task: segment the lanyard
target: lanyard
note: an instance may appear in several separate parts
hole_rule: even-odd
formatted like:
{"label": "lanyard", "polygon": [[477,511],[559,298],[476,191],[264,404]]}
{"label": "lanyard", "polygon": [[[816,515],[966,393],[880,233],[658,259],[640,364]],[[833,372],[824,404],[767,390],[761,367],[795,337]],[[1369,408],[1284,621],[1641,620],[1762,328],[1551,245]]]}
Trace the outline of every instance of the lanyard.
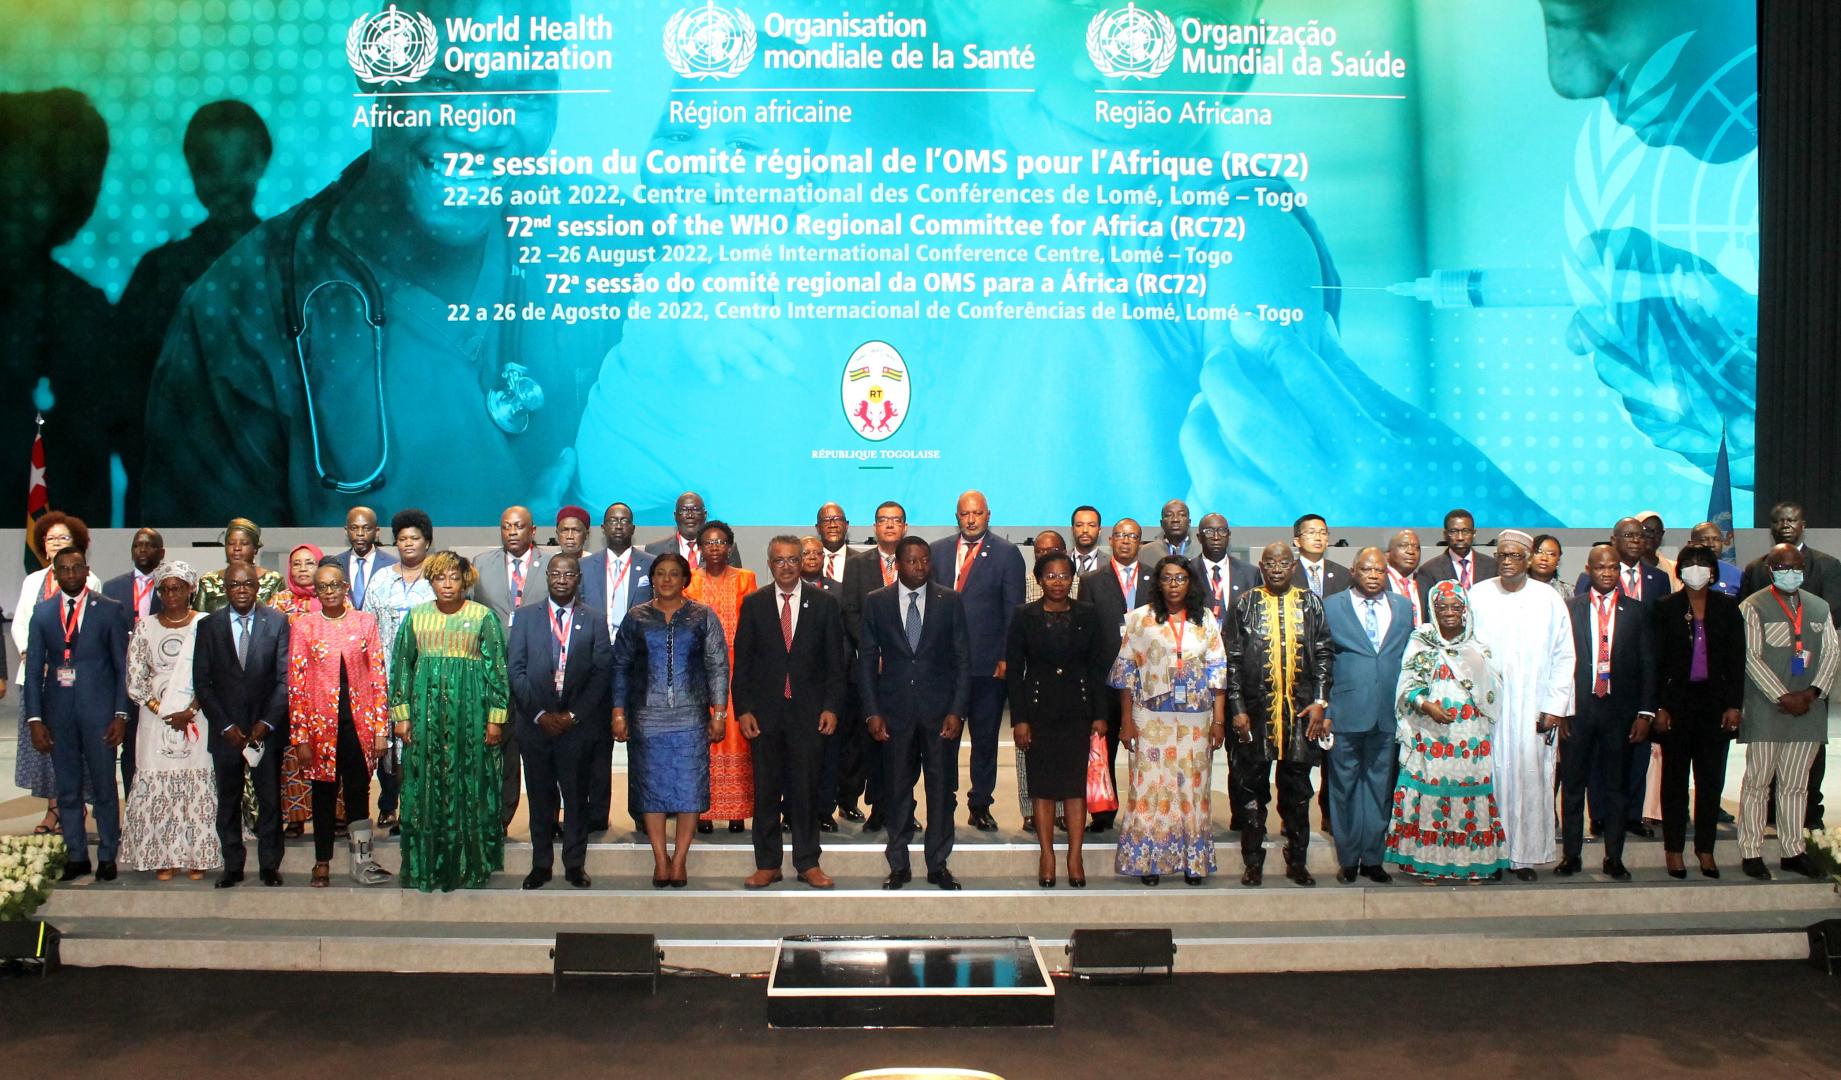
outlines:
{"label": "lanyard", "polygon": [[1175,671],[1180,678],[1183,667],[1183,645],[1186,626],[1186,610],[1170,617],[1169,625],[1173,626],[1176,645],[1175,658],[1176,656]]}
{"label": "lanyard", "polygon": [[1771,588],[1772,595],[1787,618],[1791,620],[1793,631],[1793,648],[1798,654],[1803,651],[1802,635],[1803,617],[1804,610],[1799,598],[1794,614],[1784,600],[1782,595],[1774,585]]}
{"label": "lanyard", "polygon": [[143,607],[149,594],[153,591],[154,583],[150,576],[137,576],[134,586],[134,609],[133,616],[138,619],[143,613]]}
{"label": "lanyard", "polygon": [[59,615],[64,631],[63,663],[69,664],[72,657],[73,643],[80,626],[85,595],[80,594],[73,602],[66,601],[66,610]]}
{"label": "lanyard", "polygon": [[616,635],[621,616],[616,614],[617,607],[616,596],[624,581],[632,553],[630,547],[625,554],[617,558],[609,551],[607,561],[606,603],[610,640]]}
{"label": "lanyard", "polygon": [[967,550],[964,546],[965,542],[961,536],[959,543],[961,552],[955,586],[955,591],[963,591],[974,563],[986,538],[982,537]]}

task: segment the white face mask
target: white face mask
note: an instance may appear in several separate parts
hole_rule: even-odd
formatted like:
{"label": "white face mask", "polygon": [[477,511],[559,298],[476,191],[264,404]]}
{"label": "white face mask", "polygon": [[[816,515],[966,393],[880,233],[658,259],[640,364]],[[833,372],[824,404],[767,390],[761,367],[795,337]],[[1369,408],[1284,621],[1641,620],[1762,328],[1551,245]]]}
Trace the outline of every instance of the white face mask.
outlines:
{"label": "white face mask", "polygon": [[1701,565],[1693,565],[1680,569],[1680,579],[1687,588],[1694,590],[1699,590],[1708,586],[1712,579],[1713,573],[1712,569]]}

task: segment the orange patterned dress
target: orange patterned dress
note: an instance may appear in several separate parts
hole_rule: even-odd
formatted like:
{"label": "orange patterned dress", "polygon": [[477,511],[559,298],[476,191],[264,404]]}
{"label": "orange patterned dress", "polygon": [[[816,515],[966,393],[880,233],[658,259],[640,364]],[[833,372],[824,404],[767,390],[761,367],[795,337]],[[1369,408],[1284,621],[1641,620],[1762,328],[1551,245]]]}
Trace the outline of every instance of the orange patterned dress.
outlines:
{"label": "orange patterned dress", "polygon": [[[710,809],[700,816],[702,820],[744,820],[753,817],[754,790],[750,747],[737,722],[731,700],[726,717],[724,740],[711,746]],[[713,609],[723,629],[731,670],[734,658],[734,638],[739,622],[739,611],[742,600],[757,588],[753,571],[730,566],[720,578],[712,578],[701,568],[694,570],[684,595]]]}

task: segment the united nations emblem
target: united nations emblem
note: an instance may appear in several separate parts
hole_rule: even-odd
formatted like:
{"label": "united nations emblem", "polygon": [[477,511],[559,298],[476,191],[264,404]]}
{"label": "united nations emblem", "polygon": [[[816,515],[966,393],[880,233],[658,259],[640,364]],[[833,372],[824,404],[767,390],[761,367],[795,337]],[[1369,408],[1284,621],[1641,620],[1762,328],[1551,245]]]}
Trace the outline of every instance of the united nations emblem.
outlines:
{"label": "united nations emblem", "polygon": [[706,0],[705,6],[682,9],[668,20],[663,34],[663,46],[667,62],[680,75],[692,79],[731,78],[743,73],[756,53],[756,28],[744,11],[719,6],[712,0]]}
{"label": "united nations emblem", "polygon": [[911,396],[909,374],[903,358],[893,346],[883,341],[869,341],[858,347],[846,362],[842,383],[842,402],[847,419],[858,435],[869,441],[882,441],[892,436],[899,430],[909,411]]}
{"label": "united nations emblem", "polygon": [[1102,75],[1125,79],[1156,78],[1167,69],[1175,56],[1178,37],[1171,20],[1159,11],[1140,8],[1133,2],[1122,9],[1102,9],[1090,21],[1086,41],[1089,57]]}
{"label": "united nations emblem", "polygon": [[424,13],[405,13],[393,4],[382,12],[358,16],[349,28],[346,40],[347,59],[357,78],[368,84],[413,83],[426,75],[435,61],[439,45],[435,25]]}

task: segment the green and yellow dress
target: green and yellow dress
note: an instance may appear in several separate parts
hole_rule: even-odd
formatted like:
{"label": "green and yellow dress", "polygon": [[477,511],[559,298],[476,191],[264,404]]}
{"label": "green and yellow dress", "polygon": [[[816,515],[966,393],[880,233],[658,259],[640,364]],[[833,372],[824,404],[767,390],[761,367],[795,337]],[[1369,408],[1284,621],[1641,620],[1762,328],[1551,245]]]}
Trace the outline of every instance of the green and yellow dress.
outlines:
{"label": "green and yellow dress", "polygon": [[486,725],[505,725],[508,694],[505,639],[498,618],[485,606],[468,600],[454,615],[443,614],[433,602],[414,606],[398,630],[392,653],[391,694],[392,721],[411,724],[404,751],[401,819],[402,883],[426,891],[484,887],[504,863],[501,819],[502,752],[485,744]]}

